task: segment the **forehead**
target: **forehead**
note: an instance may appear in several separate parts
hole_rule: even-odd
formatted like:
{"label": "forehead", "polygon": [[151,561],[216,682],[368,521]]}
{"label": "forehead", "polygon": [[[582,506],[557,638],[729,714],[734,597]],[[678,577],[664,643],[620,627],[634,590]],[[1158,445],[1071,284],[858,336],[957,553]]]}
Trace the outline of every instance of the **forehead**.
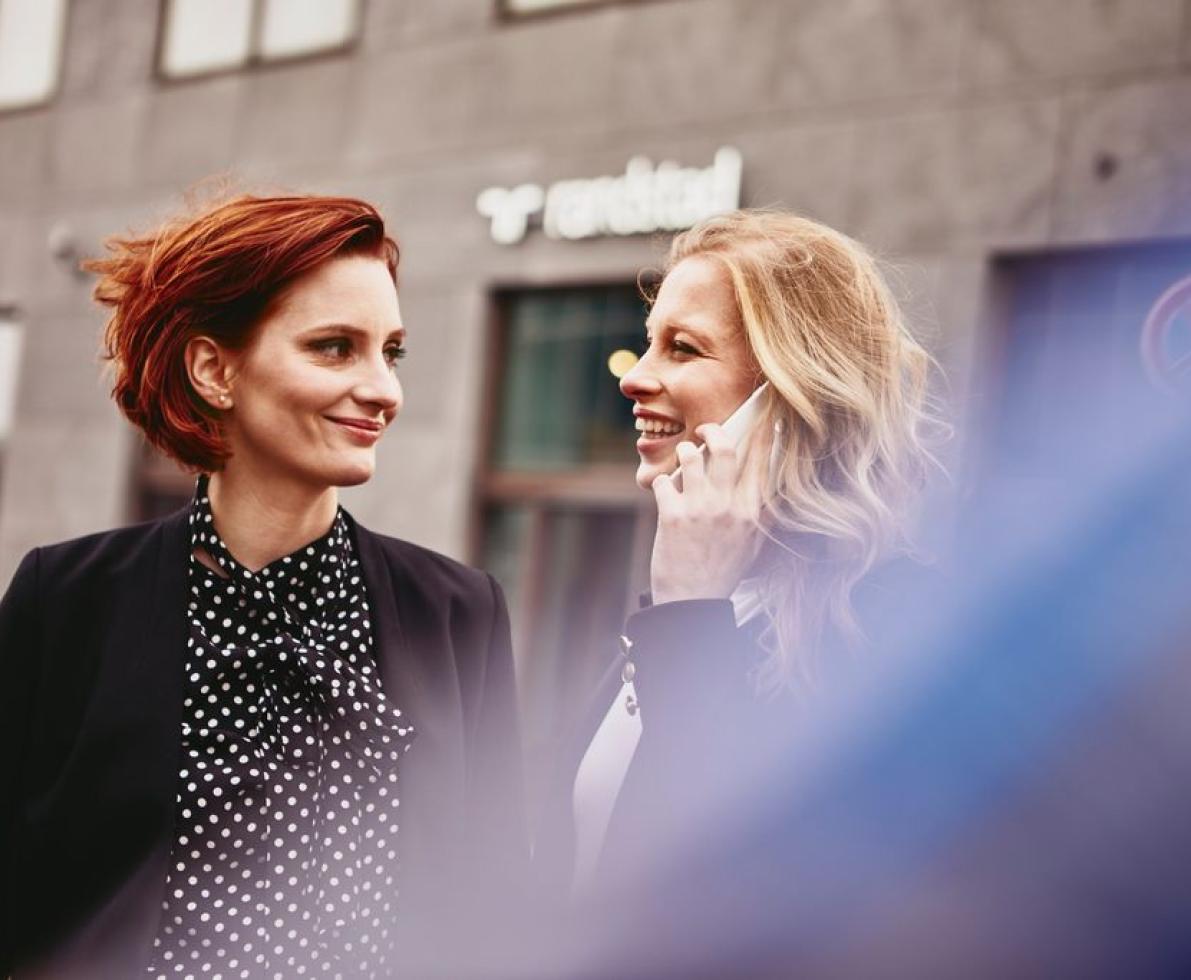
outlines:
{"label": "forehead", "polygon": [[740,323],[740,316],[730,278],[726,268],[716,259],[706,256],[693,256],[682,260],[668,273],[662,283],[647,321],[647,328],[652,331],[679,324],[719,335],[733,333]]}
{"label": "forehead", "polygon": [[399,329],[401,324],[396,288],[387,266],[381,259],[365,256],[347,256],[327,261],[292,282],[276,297],[271,310],[272,318],[296,327],[322,321],[355,324],[360,326]]}

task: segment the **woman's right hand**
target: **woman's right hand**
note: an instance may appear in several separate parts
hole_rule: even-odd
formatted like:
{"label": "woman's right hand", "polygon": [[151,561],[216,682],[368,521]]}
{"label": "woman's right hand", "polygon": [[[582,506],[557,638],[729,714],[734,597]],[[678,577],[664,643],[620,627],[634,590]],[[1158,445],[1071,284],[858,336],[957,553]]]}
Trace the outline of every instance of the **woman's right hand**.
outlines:
{"label": "woman's right hand", "polygon": [[651,590],[654,604],[679,600],[729,597],[754,561],[764,540],[758,524],[761,507],[761,488],[755,476],[756,468],[743,465],[746,453],[740,452],[718,424],[705,423],[695,430],[706,446],[703,452],[687,440],[678,445],[677,454],[682,474],[682,489],[677,488],[671,475],[660,475],[651,483],[658,509],[658,522],[651,563]]}

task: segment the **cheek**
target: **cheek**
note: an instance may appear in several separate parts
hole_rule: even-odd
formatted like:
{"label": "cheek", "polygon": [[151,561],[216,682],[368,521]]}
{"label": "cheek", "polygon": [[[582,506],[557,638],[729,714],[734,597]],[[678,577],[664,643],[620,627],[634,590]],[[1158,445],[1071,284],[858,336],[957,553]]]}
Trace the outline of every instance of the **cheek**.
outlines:
{"label": "cheek", "polygon": [[706,422],[723,423],[744,403],[753,391],[750,377],[742,370],[733,370],[719,373],[717,377],[705,379],[706,383],[701,386],[700,397],[692,400],[689,422],[691,428]]}
{"label": "cheek", "polygon": [[734,409],[738,403],[733,397],[732,393],[726,393],[721,387],[704,387],[700,392],[694,393],[685,402],[683,416],[688,431],[692,431],[700,425],[709,422],[722,423]]}
{"label": "cheek", "polygon": [[267,395],[268,406],[275,415],[292,417],[297,422],[331,408],[341,397],[339,386],[328,383],[330,379],[307,371],[303,372],[288,372],[283,376],[270,379],[264,387],[263,393]]}

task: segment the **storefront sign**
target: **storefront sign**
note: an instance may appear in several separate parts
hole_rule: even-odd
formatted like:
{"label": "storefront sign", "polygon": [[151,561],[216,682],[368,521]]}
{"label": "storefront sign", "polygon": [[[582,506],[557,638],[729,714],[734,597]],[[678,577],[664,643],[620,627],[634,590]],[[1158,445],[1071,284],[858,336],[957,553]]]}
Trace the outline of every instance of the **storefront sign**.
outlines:
{"label": "storefront sign", "polygon": [[620,236],[686,229],[704,218],[739,207],[743,156],[733,147],[722,147],[717,151],[712,164],[705,168],[683,167],[669,160],[655,165],[646,157],[632,157],[622,175],[557,181],[545,188],[529,182],[513,188],[491,187],[478,194],[476,205],[480,214],[491,220],[491,239],[500,244],[515,244],[524,238],[531,224],[539,221],[546,236],[569,241],[607,235]]}

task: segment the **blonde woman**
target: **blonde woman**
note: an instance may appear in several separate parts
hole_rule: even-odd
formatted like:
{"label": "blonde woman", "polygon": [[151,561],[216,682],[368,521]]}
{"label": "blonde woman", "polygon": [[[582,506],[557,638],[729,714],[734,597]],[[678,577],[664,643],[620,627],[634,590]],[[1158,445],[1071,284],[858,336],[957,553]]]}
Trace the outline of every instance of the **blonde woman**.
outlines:
{"label": "blonde woman", "polygon": [[[651,604],[628,618],[621,641],[622,654],[586,727],[573,797],[575,875],[581,885],[596,867],[637,870],[657,856],[657,846],[706,831],[693,818],[749,785],[747,773],[800,715],[791,696],[819,682],[838,660],[867,647],[866,614],[910,564],[888,560],[908,551],[908,515],[932,459],[925,444],[933,422],[925,406],[931,358],[911,335],[873,258],[855,241],[813,220],[777,211],[739,211],[708,220],[674,239],[646,325],[645,353],[620,384],[639,422],[637,483],[656,495],[658,522],[651,567]],[[749,435],[739,442],[720,425],[762,385]]]}

